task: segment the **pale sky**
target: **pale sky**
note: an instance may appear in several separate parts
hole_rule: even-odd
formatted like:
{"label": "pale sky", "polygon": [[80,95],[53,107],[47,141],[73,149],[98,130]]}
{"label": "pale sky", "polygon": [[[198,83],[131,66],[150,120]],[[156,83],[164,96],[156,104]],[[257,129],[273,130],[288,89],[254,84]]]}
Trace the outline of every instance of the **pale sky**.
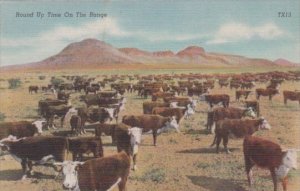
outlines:
{"label": "pale sky", "polygon": [[[106,42],[116,47],[134,47],[148,51],[169,50],[176,52],[191,45],[202,46],[206,51],[240,55],[255,58],[264,58],[272,60],[279,58],[284,58],[300,64],[300,0],[291,1],[249,0],[235,1],[224,0],[206,1],[192,0],[188,1],[184,0],[156,0],[148,1],[144,0],[128,1],[107,0],[105,1],[83,1],[79,2],[67,1],[63,3],[59,1],[18,1],[14,2],[0,1],[1,24],[0,29],[0,65],[23,64],[42,60],[59,52],[70,43],[80,41],[87,38],[95,38]],[[106,18],[99,18],[89,17],[90,12],[107,14]],[[34,17],[16,17],[16,12],[23,13],[34,13]],[[63,15],[58,18],[48,17],[48,12],[59,13]],[[76,17],[76,12],[86,13],[87,17],[83,18]],[[44,18],[38,18],[36,12],[45,13]],[[286,17],[279,17],[278,12],[287,12]],[[72,13],[74,17],[64,17],[65,12]]]}

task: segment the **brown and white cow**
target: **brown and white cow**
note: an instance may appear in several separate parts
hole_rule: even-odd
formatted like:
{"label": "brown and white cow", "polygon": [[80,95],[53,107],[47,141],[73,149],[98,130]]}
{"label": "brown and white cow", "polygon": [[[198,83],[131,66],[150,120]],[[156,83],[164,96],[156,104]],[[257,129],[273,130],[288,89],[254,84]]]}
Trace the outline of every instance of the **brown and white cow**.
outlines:
{"label": "brown and white cow", "polygon": [[71,161],[66,161],[59,163],[54,164],[58,166],[62,166],[63,178],[64,176],[63,184],[63,188],[73,191],[88,190],[104,190],[108,191],[112,190],[117,186],[119,187],[119,191],[125,191],[127,179],[130,171],[130,158],[125,152],[121,152],[115,155],[89,160],[85,162]]}
{"label": "brown and white cow", "polygon": [[300,104],[300,92],[294,91],[283,91],[284,101],[285,106],[287,104],[287,100],[296,101],[298,101],[299,102],[299,106]]}
{"label": "brown and white cow", "polygon": [[132,156],[133,162],[133,170],[137,170],[136,164],[138,151],[138,147],[141,142],[142,134],[142,129],[137,127],[131,127],[123,123],[118,123],[120,124],[96,124],[95,127],[95,135],[96,137],[100,137],[103,133],[112,137],[112,142],[116,144],[118,152],[124,151],[130,156]]}
{"label": "brown and white cow", "polygon": [[223,141],[224,149],[225,149],[227,153],[231,153],[227,147],[229,137],[236,138],[242,138],[248,135],[252,135],[254,133],[259,130],[267,130],[271,129],[271,127],[269,123],[264,118],[260,118],[258,119],[226,119],[218,121],[216,125],[215,134],[214,140],[211,146],[215,145],[216,143],[216,151],[218,154],[219,150],[219,146],[222,139]]}
{"label": "brown and white cow", "polygon": [[174,96],[176,94],[173,92],[164,92],[158,91],[160,92],[156,92],[152,94],[152,101],[157,101],[157,99],[161,98]]}
{"label": "brown and white cow", "polygon": [[10,135],[15,136],[18,138],[33,136],[36,134],[37,134],[41,135],[43,131],[43,127],[45,126],[46,122],[44,119],[40,119],[32,122],[27,121],[9,122],[1,122],[0,125],[0,140],[9,136]]}
{"label": "brown and white cow", "polygon": [[229,107],[227,108],[219,107],[214,109],[212,110],[214,111],[208,112],[207,127],[208,130],[211,130],[212,133],[214,133],[215,126],[217,121],[222,120],[226,118],[231,119],[240,119],[243,117],[250,117],[254,118],[255,117],[255,113],[254,113],[252,108],[247,108]]}
{"label": "brown and white cow", "polygon": [[261,88],[257,88],[259,89],[256,89],[256,99],[259,100],[260,96],[268,96],[270,101],[271,101],[273,96],[277,94],[279,94],[279,90],[277,89],[269,88],[265,89]]}
{"label": "brown and white cow", "polygon": [[158,107],[169,107],[170,105],[170,103],[161,102],[157,102],[145,101],[147,102],[143,102],[143,114],[151,114],[153,109],[153,108]]}
{"label": "brown and white cow", "polygon": [[175,128],[178,133],[179,131],[179,126],[175,118],[175,116],[171,117],[164,117],[157,115],[143,114],[145,115],[127,115],[123,116],[122,122],[132,127],[138,127],[143,129],[143,132],[150,132],[152,131],[153,136],[153,140],[154,146],[156,146],[156,142],[157,136],[158,134],[171,128]]}
{"label": "brown and white cow", "polygon": [[287,191],[288,176],[287,176],[290,169],[297,169],[297,150],[291,149],[283,151],[279,145],[268,140],[263,139],[258,137],[250,136],[246,136],[244,140],[243,147],[245,166],[248,181],[251,191],[253,186],[253,180],[252,167],[256,165],[259,167],[270,170],[273,182],[274,187],[274,191],[277,191],[277,182],[280,181],[282,182],[283,191]]}
{"label": "brown and white cow", "polygon": [[[32,169],[33,165],[40,165],[49,164],[49,161],[57,161],[61,162],[65,160],[65,152],[68,147],[68,142],[65,137],[53,136],[41,136],[29,137],[18,139],[13,136],[11,136],[6,139],[2,139],[1,144],[0,142],[1,151],[6,152],[12,156],[15,159],[21,163],[23,171],[23,175],[22,179],[25,179],[27,177],[28,173],[33,174]],[[30,169],[27,172],[27,166]]]}

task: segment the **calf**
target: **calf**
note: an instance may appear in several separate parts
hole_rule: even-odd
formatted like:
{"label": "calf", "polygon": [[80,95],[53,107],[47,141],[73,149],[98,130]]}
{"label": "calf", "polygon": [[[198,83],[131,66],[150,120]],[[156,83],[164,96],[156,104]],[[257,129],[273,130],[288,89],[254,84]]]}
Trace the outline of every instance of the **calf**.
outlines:
{"label": "calf", "polygon": [[[22,179],[26,178],[28,173],[33,174],[32,167],[34,165],[43,165],[50,161],[48,160],[53,160],[61,162],[65,160],[65,151],[68,147],[68,143],[67,139],[63,137],[53,136],[49,137],[45,136],[30,137],[18,139],[12,136],[8,139],[1,141],[0,146],[2,151],[5,151],[18,161],[21,162],[22,167],[23,171],[23,175]],[[27,172],[27,166],[30,169]]]}
{"label": "calf", "polygon": [[155,147],[156,145],[157,134],[166,130],[170,128],[175,128],[179,133],[179,126],[174,116],[172,117],[164,117],[157,115],[153,115],[146,114],[142,115],[124,115],[122,121],[123,123],[132,127],[138,127],[143,129],[143,132],[147,132],[152,131],[153,137],[153,141]]}
{"label": "calf", "polygon": [[210,106],[212,108],[214,104],[217,104],[222,103],[224,107],[225,108],[229,107],[230,96],[226,94],[214,94],[212,95],[204,94],[200,96],[200,100],[202,101],[206,101]]}
{"label": "calf", "polygon": [[68,139],[69,143],[69,151],[72,153],[73,157],[73,161],[78,160],[78,161],[82,161],[83,159],[83,154],[86,154],[93,153],[95,158],[99,157],[103,157],[103,151],[102,142],[100,137],[77,137],[75,138],[70,138]]}
{"label": "calf", "polygon": [[63,188],[73,191],[86,190],[111,190],[118,185],[120,191],[126,191],[126,184],[130,169],[130,159],[128,155],[124,152],[117,153],[119,154],[106,157],[89,160],[85,162],[81,162],[65,161],[61,163],[54,163],[58,166],[62,166],[62,170],[64,178],[63,184]]}
{"label": "calf", "polygon": [[277,94],[279,94],[279,90],[277,89],[269,88],[267,89],[260,88],[256,89],[256,97],[258,101],[261,95],[262,96],[269,96],[269,100],[271,101],[273,96]]}
{"label": "calf", "polygon": [[236,100],[239,101],[240,97],[243,96],[244,96],[244,97],[246,101],[249,95],[250,95],[251,91],[245,90],[236,90],[236,95],[235,93],[236,97]]}
{"label": "calf", "polygon": [[219,145],[222,139],[223,139],[223,144],[225,149],[227,153],[231,153],[227,147],[229,135],[231,137],[238,138],[242,138],[246,136],[247,135],[251,135],[257,131],[261,129],[267,129],[267,130],[271,129],[271,127],[267,121],[263,118],[258,118],[260,119],[226,119],[218,121],[216,125],[215,133],[215,137],[213,142],[211,146],[215,145],[216,143],[216,151],[218,154],[219,150]]}
{"label": "calf", "polygon": [[9,136],[10,135],[16,136],[18,138],[33,136],[37,133],[37,134],[41,135],[43,126],[46,124],[46,121],[42,119],[43,120],[37,120],[33,122],[26,121],[12,122],[1,122],[0,125],[0,140]]}
{"label": "calf", "polygon": [[279,145],[268,140],[252,136],[246,136],[244,140],[243,146],[243,150],[245,163],[245,167],[247,175],[248,182],[251,189],[252,189],[253,181],[252,166],[256,165],[262,168],[269,169],[271,173],[272,178],[274,187],[274,191],[277,191],[277,180],[282,181],[282,186],[284,191],[287,191],[288,176],[287,176],[290,169],[297,169],[297,155],[296,150],[292,150],[282,151]]}
{"label": "calf", "polygon": [[299,102],[299,106],[300,104],[300,92],[292,91],[283,91],[284,101],[285,106],[287,104],[287,100],[296,101],[298,101]]}

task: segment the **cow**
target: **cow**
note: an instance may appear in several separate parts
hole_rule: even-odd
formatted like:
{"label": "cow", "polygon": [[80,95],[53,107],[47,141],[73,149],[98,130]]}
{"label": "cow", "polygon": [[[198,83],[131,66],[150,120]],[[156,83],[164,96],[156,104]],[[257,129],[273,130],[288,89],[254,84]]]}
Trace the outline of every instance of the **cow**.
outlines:
{"label": "cow", "polygon": [[192,109],[190,105],[186,106],[188,107],[173,107],[175,108],[167,107],[157,107],[153,108],[152,113],[152,114],[156,115],[160,115],[166,117],[170,117],[175,116],[178,124],[179,124],[180,120],[184,117],[186,119],[191,115],[195,114],[194,113],[194,110]]}
{"label": "cow", "polygon": [[29,93],[33,93],[32,92],[38,93],[39,87],[37,86],[30,86],[28,87]]}
{"label": "cow", "polygon": [[143,114],[151,114],[154,107],[169,107],[170,105],[169,103],[161,102],[152,102],[146,101],[148,102],[143,102]]}
{"label": "cow", "polygon": [[111,190],[118,186],[120,191],[126,191],[126,184],[130,169],[130,159],[128,155],[124,152],[120,152],[120,153],[110,156],[89,160],[85,162],[71,161],[66,161],[54,164],[58,166],[62,166],[62,171],[64,179],[63,182],[63,188],[73,191],[86,190]]}
{"label": "cow", "polygon": [[255,82],[249,81],[251,82],[242,82],[241,87],[241,89],[250,89],[254,87],[255,87]]}
{"label": "cow", "polygon": [[189,103],[193,109],[195,109],[197,105],[197,101],[196,99],[192,99],[192,97],[165,97],[163,98],[164,102],[172,104],[170,103],[175,102],[177,102],[177,105],[180,106],[187,106]]}
{"label": "cow", "polygon": [[[44,165],[49,164],[49,161],[56,161],[61,162],[65,160],[65,152],[68,147],[68,142],[65,137],[53,136],[38,136],[22,138],[18,139],[11,135],[8,139],[1,141],[0,146],[1,150],[9,154],[15,159],[20,162],[21,162],[23,173],[22,179],[26,179],[28,174],[34,175],[32,169],[33,165]],[[28,166],[29,171],[26,170]]]}
{"label": "cow", "polygon": [[39,112],[40,115],[44,117],[45,117],[46,113],[47,110],[49,106],[56,106],[64,104],[69,104],[70,106],[70,103],[66,100],[49,99],[48,99],[44,100],[40,100],[38,104]]}
{"label": "cow", "polygon": [[46,123],[46,121],[44,119],[40,119],[32,122],[27,121],[9,122],[1,122],[0,125],[0,140],[9,136],[10,135],[15,136],[18,138],[33,136],[36,134],[37,134],[41,135],[43,131],[42,132],[43,127]]}
{"label": "cow", "polygon": [[214,131],[216,122],[220,120],[222,120],[226,118],[231,119],[241,119],[242,117],[246,117],[248,116],[253,118],[255,117],[255,113],[254,113],[252,108],[246,108],[228,107],[229,108],[217,107],[219,108],[215,108],[213,111],[209,112],[208,113],[207,130],[211,130],[212,134]]}
{"label": "cow", "polygon": [[271,101],[273,96],[277,94],[279,94],[279,90],[277,89],[269,88],[267,89],[260,88],[256,89],[256,99],[259,100],[260,98],[260,96],[269,96],[269,100]]}
{"label": "cow", "polygon": [[175,116],[171,117],[164,117],[157,115],[143,114],[145,115],[124,115],[122,121],[123,123],[132,127],[138,127],[143,129],[143,132],[147,132],[152,131],[154,147],[156,144],[157,135],[162,132],[170,128],[175,128],[178,133],[179,131],[179,126],[175,118]]}
{"label": "cow", "polygon": [[260,111],[259,102],[255,100],[251,101],[246,101],[248,100],[244,101],[246,108],[250,108],[251,107],[256,114],[258,118],[260,115]]}
{"label": "cow", "polygon": [[225,108],[229,107],[230,96],[226,94],[212,94],[210,95],[206,94],[202,94],[200,97],[199,95],[200,101],[205,101],[209,104],[212,109],[213,105],[213,104],[217,104],[222,103],[224,107]]}
{"label": "cow", "polygon": [[57,94],[57,99],[60,100],[68,100],[70,97],[70,93],[66,93],[65,91],[58,91]]}
{"label": "cow", "polygon": [[[100,123],[104,123],[109,120],[112,121],[114,117],[114,108],[93,107],[86,108],[84,107],[83,107],[75,109],[77,110],[77,115],[80,117],[81,123],[80,127],[77,127],[78,130],[79,128],[81,132],[85,133],[84,127],[86,123],[87,122],[91,123],[95,123],[99,122]],[[75,121],[74,124],[76,125]]]}
{"label": "cow", "polygon": [[138,146],[141,142],[142,130],[141,128],[134,127],[132,128],[129,126],[123,123],[118,123],[120,124],[95,124],[95,135],[96,137],[100,137],[103,133],[108,136],[112,136],[112,144],[116,144],[118,152],[121,152],[123,149],[128,155],[132,156],[133,160],[133,170],[137,170],[136,163],[138,150]]}
{"label": "cow", "polygon": [[251,91],[245,90],[236,90],[235,96],[236,94],[236,100],[239,101],[240,97],[243,96],[244,96],[244,97],[246,101],[249,95],[250,95]]}
{"label": "cow", "polygon": [[156,92],[152,94],[152,101],[157,101],[158,98],[170,97],[175,95],[175,93],[173,92],[162,92],[158,91],[160,92]]}
{"label": "cow", "polygon": [[267,130],[271,129],[271,127],[269,123],[264,118],[260,118],[258,119],[228,119],[220,120],[216,123],[215,136],[213,142],[211,146],[215,145],[216,143],[216,151],[218,154],[219,150],[219,146],[222,139],[223,141],[224,148],[228,154],[229,153],[230,153],[229,149],[227,148],[228,140],[229,137],[238,138],[242,138],[246,136],[247,135],[251,135],[257,131],[260,130]]}
{"label": "cow", "polygon": [[93,154],[95,158],[99,157],[103,157],[103,152],[102,141],[100,137],[77,137],[75,138],[68,138],[69,146],[69,150],[72,154],[73,158],[73,161],[82,161],[83,159],[83,154],[86,154],[93,153]]}
{"label": "cow", "polygon": [[287,176],[290,169],[297,169],[297,150],[291,149],[284,151],[281,148],[278,144],[258,137],[250,136],[245,136],[243,144],[243,149],[245,164],[245,168],[250,189],[252,189],[253,181],[252,167],[255,165],[262,168],[269,169],[273,182],[274,187],[274,191],[277,191],[277,181],[282,181],[282,186],[284,191],[287,191],[288,176]]}
{"label": "cow", "polygon": [[294,91],[283,91],[284,102],[285,106],[287,104],[287,100],[296,101],[298,101],[300,106],[300,92]]}
{"label": "cow", "polygon": [[49,130],[51,126],[53,129],[57,129],[54,124],[53,121],[54,121],[54,117],[56,116],[61,118],[61,128],[63,127],[63,123],[65,116],[67,113],[72,107],[73,106],[66,105],[62,104],[64,105],[53,106],[49,106],[46,111],[45,117],[47,121],[48,128]]}

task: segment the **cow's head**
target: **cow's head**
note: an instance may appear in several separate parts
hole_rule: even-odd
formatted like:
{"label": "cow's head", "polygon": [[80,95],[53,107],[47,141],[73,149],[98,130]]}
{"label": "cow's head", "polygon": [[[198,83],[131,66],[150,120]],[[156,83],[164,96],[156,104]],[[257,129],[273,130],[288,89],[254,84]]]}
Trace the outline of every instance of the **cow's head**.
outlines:
{"label": "cow's head", "polygon": [[17,139],[17,137],[12,135],[9,135],[9,136],[0,140],[0,155],[8,154],[9,152],[11,143],[17,142],[21,140],[26,139],[24,138]]}
{"label": "cow's head", "polygon": [[114,117],[114,114],[115,108],[105,108],[105,110],[108,114],[110,120],[112,121]]}
{"label": "cow's head", "polygon": [[297,169],[297,150],[295,149],[289,149],[283,152],[282,163],[284,165],[288,168],[293,169]]}
{"label": "cow's head", "polygon": [[128,133],[130,136],[130,141],[133,153],[133,155],[137,154],[138,150],[138,146],[141,142],[142,136],[142,129],[137,127],[133,127],[129,129],[128,128]]}
{"label": "cow's head", "polygon": [[121,111],[125,110],[125,103],[122,103],[122,101],[119,105],[119,110]]}
{"label": "cow's head", "polygon": [[199,101],[206,101],[206,96],[209,94],[207,93],[203,93],[205,94],[201,94],[199,97]]}
{"label": "cow's head", "polygon": [[266,119],[263,118],[265,117],[261,117],[260,119],[259,117],[259,129],[266,130],[270,130],[271,128],[271,126]]}
{"label": "cow's head", "polygon": [[35,127],[37,131],[38,135],[41,135],[43,131],[43,129],[42,131],[43,127],[47,124],[47,121],[44,119],[41,119],[37,120],[32,123]]}
{"label": "cow's head", "polygon": [[178,102],[171,102],[169,106],[171,107],[169,108],[177,108],[178,106]]}
{"label": "cow's head", "polygon": [[175,116],[171,116],[173,117],[170,117],[168,121],[165,123],[165,127],[162,128],[165,129],[163,130],[172,128],[176,129],[177,132],[181,132],[179,130],[179,124],[178,124]]}
{"label": "cow's head", "polygon": [[198,101],[196,99],[192,99],[191,102],[191,106],[194,110],[196,108],[197,104]]}
{"label": "cow's head", "polygon": [[256,116],[255,112],[254,112],[252,107],[247,107],[249,108],[246,108],[244,112],[244,116],[249,116],[247,117],[255,118]]}
{"label": "cow's head", "polygon": [[54,163],[54,165],[63,167],[62,168],[62,172],[64,180],[63,181],[63,187],[64,189],[73,190],[79,189],[78,180],[78,170],[79,166],[84,164],[84,162],[72,161],[63,161],[65,162],[60,162]]}
{"label": "cow's head", "polygon": [[186,112],[185,110],[184,117],[186,118],[194,114],[195,114],[195,112],[193,108],[192,108],[190,104],[188,104],[187,107]]}

